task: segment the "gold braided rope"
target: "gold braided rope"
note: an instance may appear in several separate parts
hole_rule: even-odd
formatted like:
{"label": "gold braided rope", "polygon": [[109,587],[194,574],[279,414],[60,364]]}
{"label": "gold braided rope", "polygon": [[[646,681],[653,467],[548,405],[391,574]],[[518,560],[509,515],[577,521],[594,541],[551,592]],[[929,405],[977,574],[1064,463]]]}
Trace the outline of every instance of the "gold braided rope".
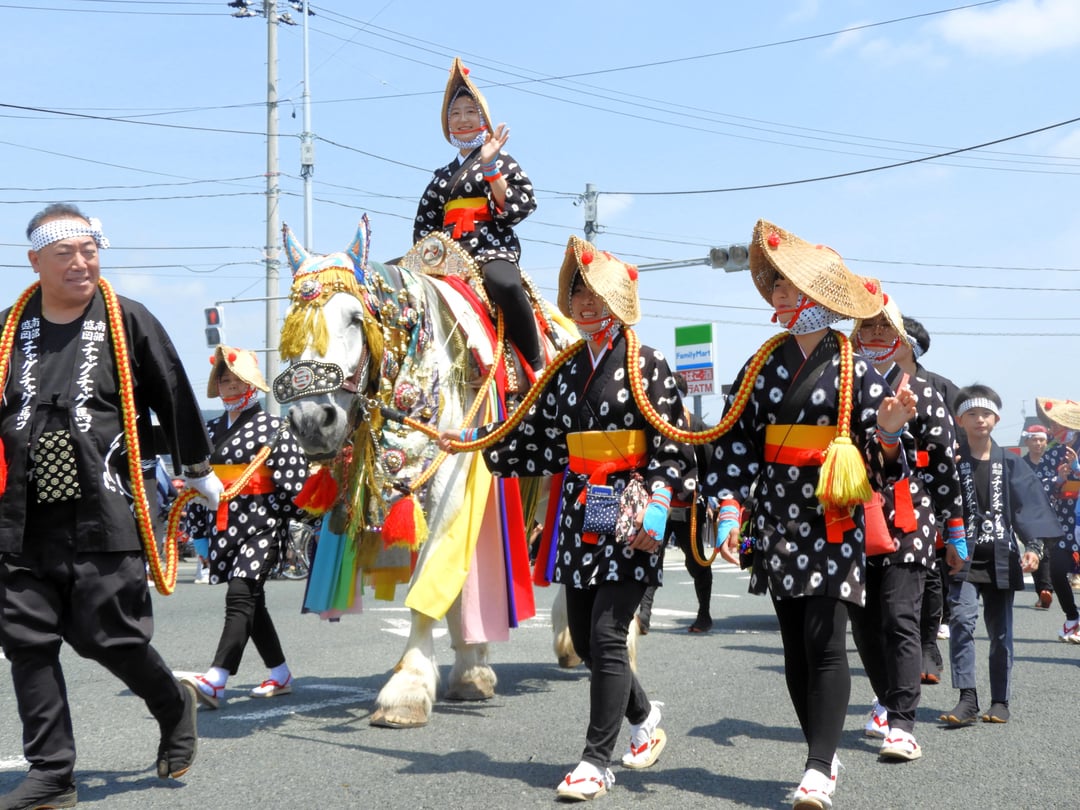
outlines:
{"label": "gold braided rope", "polygon": [[[170,510],[165,541],[165,567],[163,571],[153,530],[149,505],[141,468],[142,463],[136,424],[136,410],[134,404],[134,390],[125,331],[118,299],[111,285],[104,279],[99,279],[98,285],[105,301],[121,398],[121,413],[128,454],[128,467],[137,529],[156,589],[165,596],[174,593],[179,559],[178,526],[183,506],[198,494],[187,488],[177,499]],[[16,328],[27,303],[41,285],[38,281],[24,291],[12,308],[0,339],[0,390],[5,389]],[[231,500],[245,486],[269,454],[271,448],[265,447],[237,481],[222,497],[223,501]]]}

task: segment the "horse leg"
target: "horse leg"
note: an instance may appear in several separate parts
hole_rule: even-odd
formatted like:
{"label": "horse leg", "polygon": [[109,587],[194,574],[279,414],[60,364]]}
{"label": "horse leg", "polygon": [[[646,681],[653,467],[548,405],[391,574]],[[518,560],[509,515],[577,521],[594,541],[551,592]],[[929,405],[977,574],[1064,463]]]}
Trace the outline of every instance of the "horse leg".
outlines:
{"label": "horse leg", "polygon": [[376,708],[369,721],[371,725],[394,728],[412,728],[426,725],[430,717],[438,680],[438,671],[434,658],[433,629],[436,620],[412,610],[410,633],[405,652],[394,669],[394,673],[376,698]]}
{"label": "horse leg", "polygon": [[460,596],[455,601],[447,615],[448,629],[455,654],[455,660],[451,671],[445,696],[448,700],[487,700],[494,696],[497,678],[488,661],[489,647],[488,643],[472,644],[466,643],[463,636]]}
{"label": "horse leg", "polygon": [[581,664],[582,660],[577,654],[574,648],[568,626],[568,620],[566,599],[564,586],[559,585],[557,589],[556,595],[551,608],[551,619],[553,634],[553,648],[560,668],[574,669]]}

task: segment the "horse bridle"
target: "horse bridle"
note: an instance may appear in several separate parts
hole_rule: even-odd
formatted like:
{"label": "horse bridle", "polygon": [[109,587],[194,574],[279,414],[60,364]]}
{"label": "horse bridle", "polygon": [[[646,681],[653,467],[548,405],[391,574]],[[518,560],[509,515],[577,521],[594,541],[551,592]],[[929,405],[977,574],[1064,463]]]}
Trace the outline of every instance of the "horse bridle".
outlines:
{"label": "horse bridle", "polygon": [[[315,360],[306,360],[294,362],[273,380],[273,394],[280,404],[286,404],[303,398],[325,394],[333,394],[340,390],[344,391],[352,395],[353,400],[364,400],[364,390],[368,384],[370,364],[366,345],[352,374],[346,378],[344,371],[338,364]],[[355,409],[350,405],[350,412]]]}

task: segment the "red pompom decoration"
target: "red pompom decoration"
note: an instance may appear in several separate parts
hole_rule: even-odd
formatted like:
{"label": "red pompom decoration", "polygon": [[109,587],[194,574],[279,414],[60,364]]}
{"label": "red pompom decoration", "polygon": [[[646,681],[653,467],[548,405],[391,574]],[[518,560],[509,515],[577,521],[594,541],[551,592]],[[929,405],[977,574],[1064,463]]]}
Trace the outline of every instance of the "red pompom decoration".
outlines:
{"label": "red pompom decoration", "polygon": [[237,359],[237,354],[234,352],[230,352],[227,357],[228,362],[231,364],[235,363]]}
{"label": "red pompom decoration", "polygon": [[216,356],[214,355],[209,356],[209,361],[212,366],[217,364],[216,363]]}
{"label": "red pompom decoration", "polygon": [[338,486],[333,476],[327,468],[322,467],[314,474],[308,477],[303,487],[293,500],[297,506],[312,515],[322,515],[332,508],[337,499],[338,491]]}
{"label": "red pompom decoration", "polygon": [[638,278],[638,271],[636,267],[632,265],[627,265],[627,275],[632,281],[636,281]]}
{"label": "red pompom decoration", "polygon": [[868,280],[864,282],[865,289],[872,294],[876,294],[878,291],[878,286],[872,281]]}
{"label": "red pompom decoration", "polygon": [[888,295],[883,293],[883,301],[884,305],[889,303],[889,297]]}
{"label": "red pompom decoration", "polygon": [[768,235],[767,240],[768,245],[773,248],[777,248],[780,243],[780,237],[777,232],[773,231]]}
{"label": "red pompom decoration", "polygon": [[468,76],[470,73],[470,69],[466,67],[462,66],[462,71],[463,75]]}
{"label": "red pompom decoration", "polygon": [[580,260],[582,264],[587,265],[591,264],[593,260],[593,254],[590,252],[586,252],[581,255]]}

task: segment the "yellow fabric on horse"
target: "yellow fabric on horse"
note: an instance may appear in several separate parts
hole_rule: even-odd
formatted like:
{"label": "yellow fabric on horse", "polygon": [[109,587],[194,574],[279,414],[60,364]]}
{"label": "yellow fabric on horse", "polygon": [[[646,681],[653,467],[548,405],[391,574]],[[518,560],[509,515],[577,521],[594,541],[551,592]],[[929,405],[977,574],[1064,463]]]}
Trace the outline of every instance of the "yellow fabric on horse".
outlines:
{"label": "yellow fabric on horse", "polygon": [[459,595],[468,574],[480,535],[484,528],[484,517],[488,500],[492,495],[492,476],[479,454],[472,454],[465,490],[465,500],[458,514],[433,549],[409,590],[405,605],[434,619],[441,620]]}

